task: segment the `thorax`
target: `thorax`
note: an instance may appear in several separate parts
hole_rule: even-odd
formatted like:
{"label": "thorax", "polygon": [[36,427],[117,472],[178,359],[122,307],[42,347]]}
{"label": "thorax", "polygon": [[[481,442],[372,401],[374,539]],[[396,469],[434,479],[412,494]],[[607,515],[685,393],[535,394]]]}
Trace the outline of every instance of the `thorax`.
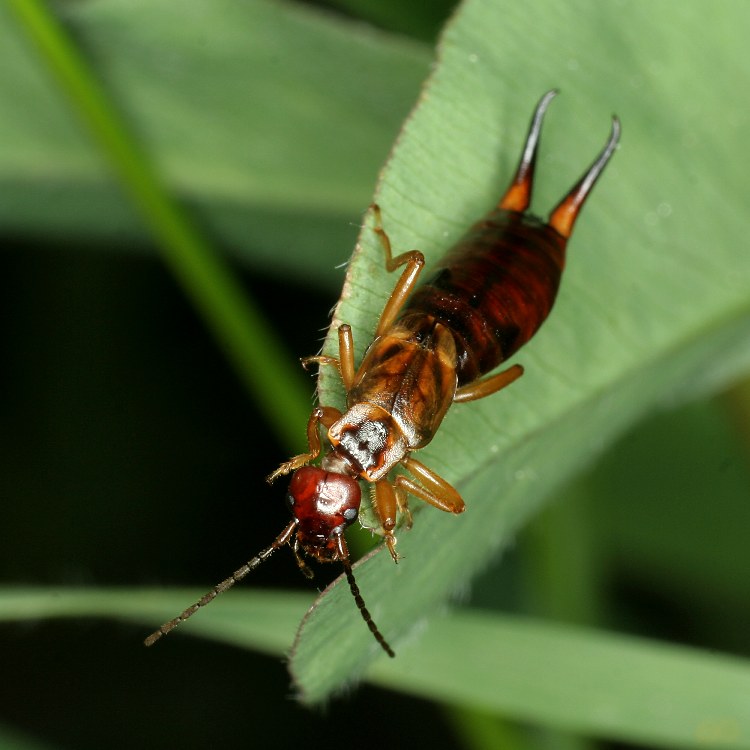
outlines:
{"label": "thorax", "polygon": [[445,326],[426,318],[418,328],[408,328],[398,323],[385,334],[374,340],[364,357],[347,398],[347,412],[329,428],[328,437],[337,452],[343,453],[362,477],[370,481],[376,481],[387,476],[388,472],[411,451],[424,447],[433,437],[453,399],[456,387],[456,347],[452,336]]}

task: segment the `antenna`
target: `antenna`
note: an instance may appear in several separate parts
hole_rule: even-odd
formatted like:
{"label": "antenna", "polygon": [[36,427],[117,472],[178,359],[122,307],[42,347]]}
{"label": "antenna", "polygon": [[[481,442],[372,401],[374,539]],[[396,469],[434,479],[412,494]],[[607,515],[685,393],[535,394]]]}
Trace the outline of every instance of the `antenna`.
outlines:
{"label": "antenna", "polygon": [[165,623],[144,640],[144,645],[150,647],[162,637],[168,634],[183,622],[191,617],[201,608],[213,601],[219,594],[223,593],[233,586],[270,557],[274,552],[288,542],[296,530],[297,521],[293,519],[270,546],[266,548],[227,578],[218,584],[192,605],[184,610],[180,615]]}
{"label": "antenna", "polygon": [[349,556],[348,548],[342,532],[337,535],[337,546],[339,558],[342,563],[348,583],[356,604],[364,620],[372,634],[390,658],[395,658],[395,653],[379,630],[366,606],[355,579],[352,569]]}

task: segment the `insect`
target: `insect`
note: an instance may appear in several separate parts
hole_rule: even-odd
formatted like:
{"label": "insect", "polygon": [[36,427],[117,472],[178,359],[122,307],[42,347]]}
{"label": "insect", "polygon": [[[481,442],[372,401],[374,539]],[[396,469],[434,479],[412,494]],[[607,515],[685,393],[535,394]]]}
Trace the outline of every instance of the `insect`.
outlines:
{"label": "insect", "polygon": [[[361,502],[360,479],[374,486],[374,507],[388,551],[397,563],[395,527],[400,512],[410,527],[409,494],[454,515],[465,511],[464,501],[453,486],[410,454],[430,443],[451,404],[477,400],[505,388],[524,373],[518,363],[496,374],[488,374],[530,340],[551,311],[564,267],[566,245],[582,206],[618,146],[620,121],[614,116],[609,140],[587,171],[555,207],[546,222],[528,213],[543,117],[557,90],[544,95],[535,109],[515,177],[496,208],[474,225],[437,265],[429,279],[414,291],[426,259],[416,249],[393,257],[391,243],[382,226],[379,208],[373,205],[376,231],[383,247],[388,272],[405,266],[380,316],[373,339],[358,368],[355,364],[352,330],[346,323],[338,327],[338,356],[321,355],[304,358],[303,365],[335,366],[339,370],[347,396],[347,412],[319,404],[312,412],[307,425],[308,451],[285,462],[268,477],[269,483],[281,475],[292,474],[286,499],[293,518],[273,543],[176,618],[168,622],[145,640],[149,646],[264,562],[276,550],[289,543],[302,573],[313,576],[300,553],[322,562],[341,562],[356,604],[374,637],[389,656],[395,656],[367,610],[354,578],[344,531],[358,518]],[[320,427],[326,428],[329,446],[318,466],[309,465],[322,455]],[[399,465],[406,471],[390,478],[392,470]]]}

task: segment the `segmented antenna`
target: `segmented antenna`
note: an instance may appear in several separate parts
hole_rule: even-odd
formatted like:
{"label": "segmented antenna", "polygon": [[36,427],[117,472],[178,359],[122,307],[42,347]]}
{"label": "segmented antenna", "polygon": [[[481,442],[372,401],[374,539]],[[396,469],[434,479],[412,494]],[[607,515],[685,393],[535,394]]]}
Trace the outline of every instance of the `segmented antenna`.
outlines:
{"label": "segmented antenna", "polygon": [[144,640],[144,645],[149,647],[193,615],[201,608],[213,601],[217,596],[233,586],[270,557],[275,551],[287,543],[294,533],[297,525],[297,521],[292,521],[281,533],[270,546],[266,548],[227,578],[217,585],[192,605],[184,610],[180,615],[165,623]]}
{"label": "segmented antenna", "polygon": [[370,631],[382,648],[391,658],[395,658],[395,653],[379,630],[366,606],[355,579],[350,562],[348,548],[342,533],[337,536],[337,543],[340,560],[343,566],[348,583],[358,609]]}

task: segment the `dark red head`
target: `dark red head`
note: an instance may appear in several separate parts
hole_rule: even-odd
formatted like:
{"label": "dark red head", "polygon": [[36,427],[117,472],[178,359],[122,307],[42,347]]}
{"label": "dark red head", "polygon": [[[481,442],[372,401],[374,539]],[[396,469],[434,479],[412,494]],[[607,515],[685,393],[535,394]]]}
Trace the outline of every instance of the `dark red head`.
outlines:
{"label": "dark red head", "polygon": [[297,540],[307,554],[320,561],[327,562],[337,560],[339,547],[337,539],[357,518],[361,502],[361,491],[358,481],[352,477],[311,466],[305,466],[294,472],[289,485],[287,500],[292,513],[297,522]]}
{"label": "dark red head", "polygon": [[341,562],[351,591],[361,615],[376,640],[391,658],[395,654],[374,623],[357,587],[343,531],[357,519],[361,501],[361,491],[357,480],[350,476],[316,467],[305,466],[294,472],[290,482],[287,501],[294,517],[270,545],[175,618],[167,622],[145,640],[145,645],[150,646],[215,598],[239,581],[271,556],[274,551],[287,544],[291,545],[300,568],[309,578],[312,574],[298,553],[298,545],[310,556],[322,562]]}

